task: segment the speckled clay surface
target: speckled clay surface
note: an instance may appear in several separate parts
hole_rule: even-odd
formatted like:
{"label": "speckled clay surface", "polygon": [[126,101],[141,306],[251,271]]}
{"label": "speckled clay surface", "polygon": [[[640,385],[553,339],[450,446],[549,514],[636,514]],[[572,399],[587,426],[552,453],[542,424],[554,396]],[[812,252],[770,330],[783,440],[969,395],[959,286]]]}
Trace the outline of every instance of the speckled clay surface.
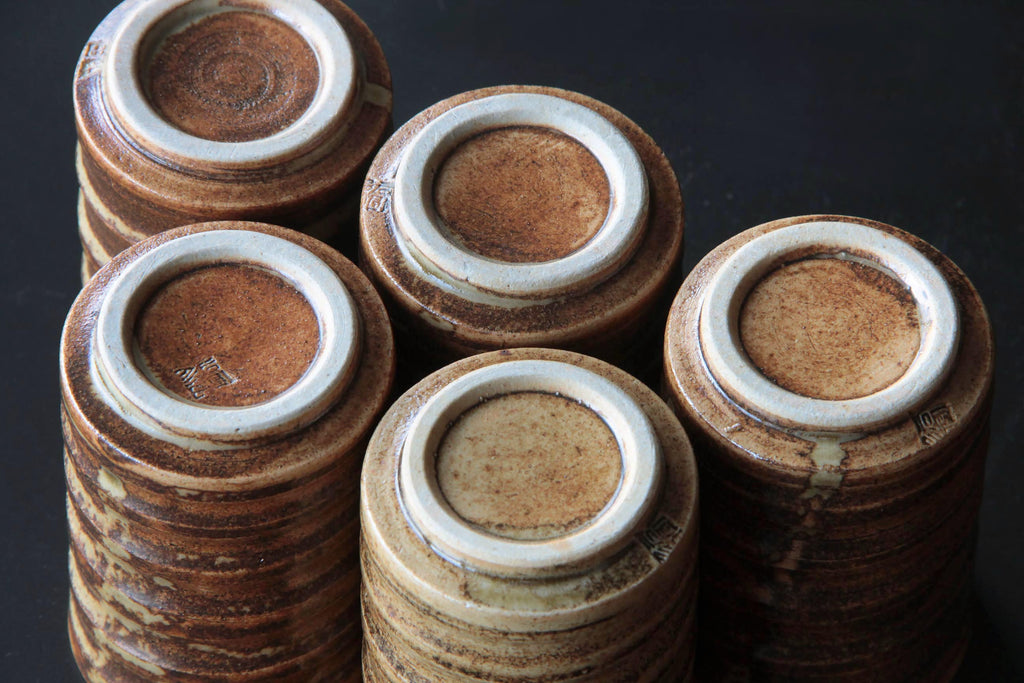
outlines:
{"label": "speckled clay surface", "polygon": [[[359,680],[357,482],[367,438],[386,400],[394,370],[393,346],[385,309],[367,280],[350,261],[308,236],[264,224],[235,222],[194,225],[159,234],[118,256],[86,285],[67,318],[61,349],[62,408],[71,546],[70,638],[82,674],[90,681],[313,681]],[[219,418],[272,405],[294,403],[293,389],[315,373],[329,344],[323,309],[286,276],[250,262],[197,263],[161,276],[129,311],[123,329],[134,344],[140,375],[171,408],[158,415],[153,405],[118,404],[125,398],[97,366],[97,328],[109,307],[108,297],[138,262],[193,239],[224,236],[232,243],[253,236],[295,248],[330,272],[351,299],[356,323],[351,358],[322,405],[297,396],[309,409],[295,421],[247,437],[245,420],[221,438],[173,427],[174,406]],[[282,300],[306,299],[305,305],[278,306]]]}
{"label": "speckled clay surface", "polygon": [[[702,477],[701,667],[709,680],[949,681],[961,661],[968,640],[972,558],[987,439],[993,365],[992,334],[986,312],[975,290],[957,267],[928,244],[891,226],[852,217],[806,216],[767,223],[735,236],[712,252],[693,270],[673,304],[666,335],[665,391],[693,439]],[[709,287],[743,246],[778,231],[815,222],[858,228],[865,226],[910,246],[939,272],[955,302],[959,333],[945,378],[914,401],[910,409],[891,411],[880,425],[809,432],[775,418],[776,405],[751,405],[749,396],[728,396],[704,362],[699,319]],[[907,378],[920,358],[916,345],[930,333],[917,313],[931,305],[914,300],[902,279],[881,268],[868,247],[843,249],[807,246],[780,257],[772,271],[745,283],[733,309],[716,312],[732,326],[749,364],[791,394],[811,401],[831,398],[833,408],[843,401],[869,399]],[[937,331],[940,337],[957,334],[955,325]]]}
{"label": "speckled clay surface", "polygon": [[367,164],[391,128],[391,81],[385,58],[373,34],[347,6],[335,0],[284,3],[273,0],[210,3],[161,0],[128,0],[115,8],[94,32],[82,53],[75,73],[74,96],[79,145],[77,164],[81,192],[79,224],[84,253],[83,276],[89,275],[130,244],[175,226],[214,220],[262,220],[298,229],[354,252],[356,203]]}
{"label": "speckled clay surface", "polygon": [[[507,347],[538,346],[565,348],[593,355],[641,374],[658,356],[661,319],[680,274],[683,228],[682,200],[676,177],[661,150],[639,127],[613,108],[580,94],[546,87],[500,86],[459,94],[426,109],[394,134],[374,160],[364,187],[360,213],[360,264],[381,290],[395,324],[402,365],[413,379],[467,354]],[[420,220],[437,223],[435,247],[448,254],[441,265],[411,254],[409,230],[427,230],[421,223],[407,221],[400,202],[403,191],[420,204]],[[596,261],[585,259],[612,222],[637,209],[636,227],[620,252],[607,252]],[[401,182],[411,149],[430,148],[436,124],[452,116],[456,132],[439,132],[438,153],[426,160],[423,173],[404,188]],[[467,106],[485,107],[501,98],[547,99],[547,104],[523,105],[517,115],[481,114],[480,123],[467,123],[459,118]],[[583,144],[578,139],[602,123],[614,131]],[[552,123],[537,124],[521,111],[548,113]],[[621,137],[622,148],[604,150],[599,140]],[[522,266],[533,268],[528,275],[497,281]],[[579,123],[586,118],[570,111],[575,106],[599,121]],[[582,129],[570,137],[562,130],[576,126]],[[615,188],[634,187],[626,198]],[[578,270],[570,261],[586,261]],[[629,185],[636,176],[644,184]],[[611,165],[627,158],[622,168]]]}
{"label": "speckled clay surface", "polygon": [[[370,681],[480,680],[503,681],[684,681],[692,677],[696,592],[697,494],[696,468],[688,440],[669,408],[639,381],[599,360],[565,351],[516,348],[474,356],[444,368],[410,389],[388,411],[371,440],[362,476],[363,674]],[[616,503],[633,490],[629,438],[597,403],[571,401],[584,390],[569,390],[560,398],[549,392],[514,391],[503,394],[500,383],[485,390],[489,398],[463,410],[455,422],[420,422],[453,387],[474,383],[493,370],[548,367],[541,377],[555,378],[563,367],[609,382],[641,413],[631,423],[651,427],[661,473],[650,507],[622,528],[623,540],[595,539],[594,550],[577,555],[573,566],[559,566],[558,560],[526,566],[529,559],[564,546],[566,559],[594,527],[623,523]],[[426,428],[440,446],[436,469],[429,451],[425,479],[406,478],[410,440]],[[428,538],[443,538],[432,519],[452,524],[466,541],[452,549],[461,559],[439,554]],[[425,512],[409,506],[409,481],[417,490],[441,492]],[[479,568],[477,552],[484,552],[490,543],[503,546],[488,570]],[[500,418],[485,413],[499,403]],[[610,487],[609,478],[625,483]],[[546,488],[537,490],[537,476]]]}

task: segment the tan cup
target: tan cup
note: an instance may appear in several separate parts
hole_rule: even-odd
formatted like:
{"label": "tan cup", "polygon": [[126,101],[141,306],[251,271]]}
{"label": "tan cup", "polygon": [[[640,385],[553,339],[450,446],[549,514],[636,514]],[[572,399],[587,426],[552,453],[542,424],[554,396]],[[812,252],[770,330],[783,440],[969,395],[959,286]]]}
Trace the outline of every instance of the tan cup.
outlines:
{"label": "tan cup", "polygon": [[164,229],[205,221],[256,220],[285,225],[354,250],[356,205],[365,168],[391,128],[391,81],[385,58],[373,34],[347,6],[335,0],[128,0],[114,9],[95,31],[81,54],[75,75],[74,98],[78,134],[79,226],[84,253],[83,279],[123,249]]}
{"label": "tan cup", "polygon": [[684,681],[692,678],[696,597],[697,504],[696,467],[686,435],[668,407],[648,388],[622,371],[596,359],[560,350],[517,349],[478,355],[441,369],[409,390],[388,411],[371,440],[362,476],[363,674],[368,681],[444,680],[539,681]]}
{"label": "tan cup", "polygon": [[382,292],[396,327],[401,372],[417,379],[449,362],[482,351],[521,346],[564,348],[592,355],[642,375],[649,365],[656,375],[662,322],[680,274],[683,230],[682,200],[675,174],[658,146],[635,124],[613,108],[577,93],[545,87],[503,86],[458,94],[425,110],[394,134],[374,160],[362,194],[360,264]]}
{"label": "tan cup", "polygon": [[61,346],[62,409],[71,547],[70,639],[80,670],[89,681],[358,681],[360,634],[358,618],[358,477],[367,438],[386,400],[395,369],[392,340],[385,310],[370,284],[352,263],[311,237],[269,225],[237,222],[194,225],[159,234],[120,254],[87,284],[68,315]]}
{"label": "tan cup", "polygon": [[707,680],[890,681],[941,681],[953,678],[968,640],[974,532],[981,494],[993,371],[993,338],[987,315],[975,289],[953,263],[925,242],[886,224],[842,216],[806,216],[770,222],[742,233],[713,250],[690,274],[674,303],[667,327],[665,390],[692,437],[701,467],[702,545],[701,665]]}

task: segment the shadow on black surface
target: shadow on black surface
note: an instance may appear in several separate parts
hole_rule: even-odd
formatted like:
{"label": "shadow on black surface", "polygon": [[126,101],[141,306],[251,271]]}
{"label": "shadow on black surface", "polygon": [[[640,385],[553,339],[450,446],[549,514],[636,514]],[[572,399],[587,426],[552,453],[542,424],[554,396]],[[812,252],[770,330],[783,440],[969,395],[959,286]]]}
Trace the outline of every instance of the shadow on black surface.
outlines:
{"label": "shadow on black surface", "polygon": [[1024,678],[1015,669],[1009,652],[993,625],[979,599],[975,596],[973,602],[973,623],[974,633],[962,666],[952,683],[1020,683]]}

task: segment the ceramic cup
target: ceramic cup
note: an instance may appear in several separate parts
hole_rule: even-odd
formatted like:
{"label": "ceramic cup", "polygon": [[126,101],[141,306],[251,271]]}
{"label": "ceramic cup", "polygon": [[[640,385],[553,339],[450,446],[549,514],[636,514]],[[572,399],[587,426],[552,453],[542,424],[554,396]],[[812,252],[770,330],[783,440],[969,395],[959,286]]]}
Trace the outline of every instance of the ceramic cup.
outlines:
{"label": "ceramic cup", "polygon": [[391,76],[375,36],[349,8],[336,0],[129,0],[116,7],[94,32],[81,54],[75,75],[74,100],[78,134],[79,224],[84,253],[83,279],[131,244],[171,227],[213,220],[259,220],[292,227],[355,252],[356,206],[365,169],[391,127]]}
{"label": "ceramic cup", "polygon": [[367,439],[386,400],[394,372],[392,338],[384,307],[366,279],[351,261],[311,237],[265,224],[233,222],[192,225],[153,236],[118,255],[89,282],[69,312],[61,344],[62,409],[71,547],[70,639],[80,670],[89,681],[358,681],[360,634],[358,615],[358,478]]}
{"label": "ceramic cup", "polygon": [[564,348],[593,355],[643,375],[649,366],[657,373],[662,321],[678,281],[683,229],[682,201],[676,177],[661,150],[638,126],[611,107],[576,93],[545,87],[504,86],[462,93],[428,108],[395,133],[375,158],[364,188],[360,213],[360,264],[382,291],[396,328],[401,366],[414,366],[407,374],[414,379],[466,355],[505,347],[534,346]]}
{"label": "ceramic cup", "polygon": [[957,267],[927,243],[887,224],[841,216],[806,216],[775,221],[751,229],[718,246],[691,273],[672,306],[665,343],[665,392],[693,438],[701,471],[703,514],[702,544],[701,665],[708,680],[949,681],[963,657],[968,635],[974,533],[981,493],[993,372],[993,338],[987,315],[975,289]]}
{"label": "ceramic cup", "polygon": [[696,467],[687,437],[669,408],[647,387],[624,372],[592,357],[559,350],[513,349],[478,355],[453,364],[424,379],[393,404],[373,435],[363,470],[361,498],[364,644],[363,673],[368,681],[442,680],[447,681],[686,681],[692,674],[696,588],[697,498]]}

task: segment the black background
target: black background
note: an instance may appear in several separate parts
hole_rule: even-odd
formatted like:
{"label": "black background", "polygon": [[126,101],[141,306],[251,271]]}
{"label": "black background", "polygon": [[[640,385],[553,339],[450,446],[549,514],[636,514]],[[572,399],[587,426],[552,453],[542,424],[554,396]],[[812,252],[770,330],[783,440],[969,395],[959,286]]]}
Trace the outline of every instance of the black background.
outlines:
{"label": "black background", "polygon": [[[977,557],[977,635],[958,681],[1010,681],[1024,668],[1024,399],[1024,305],[1024,145],[1024,3],[1002,2],[605,2],[352,0],[351,4],[382,42],[393,73],[396,126],[437,100],[471,88],[510,83],[553,85],[585,93],[616,107],[644,127],[663,148],[676,170],[687,206],[685,268],[734,233],[770,219],[816,212],[851,214],[885,221],[918,234],[949,255],[977,285],[993,319],[998,340],[997,389]],[[60,327],[78,288],[80,248],[76,234],[71,83],[78,52],[113,3],[101,0],[1,0],[0,48],[2,197],[0,268],[2,307],[0,513],[0,681],[76,681],[77,676],[66,640],[67,547],[58,416],[57,347]]]}

